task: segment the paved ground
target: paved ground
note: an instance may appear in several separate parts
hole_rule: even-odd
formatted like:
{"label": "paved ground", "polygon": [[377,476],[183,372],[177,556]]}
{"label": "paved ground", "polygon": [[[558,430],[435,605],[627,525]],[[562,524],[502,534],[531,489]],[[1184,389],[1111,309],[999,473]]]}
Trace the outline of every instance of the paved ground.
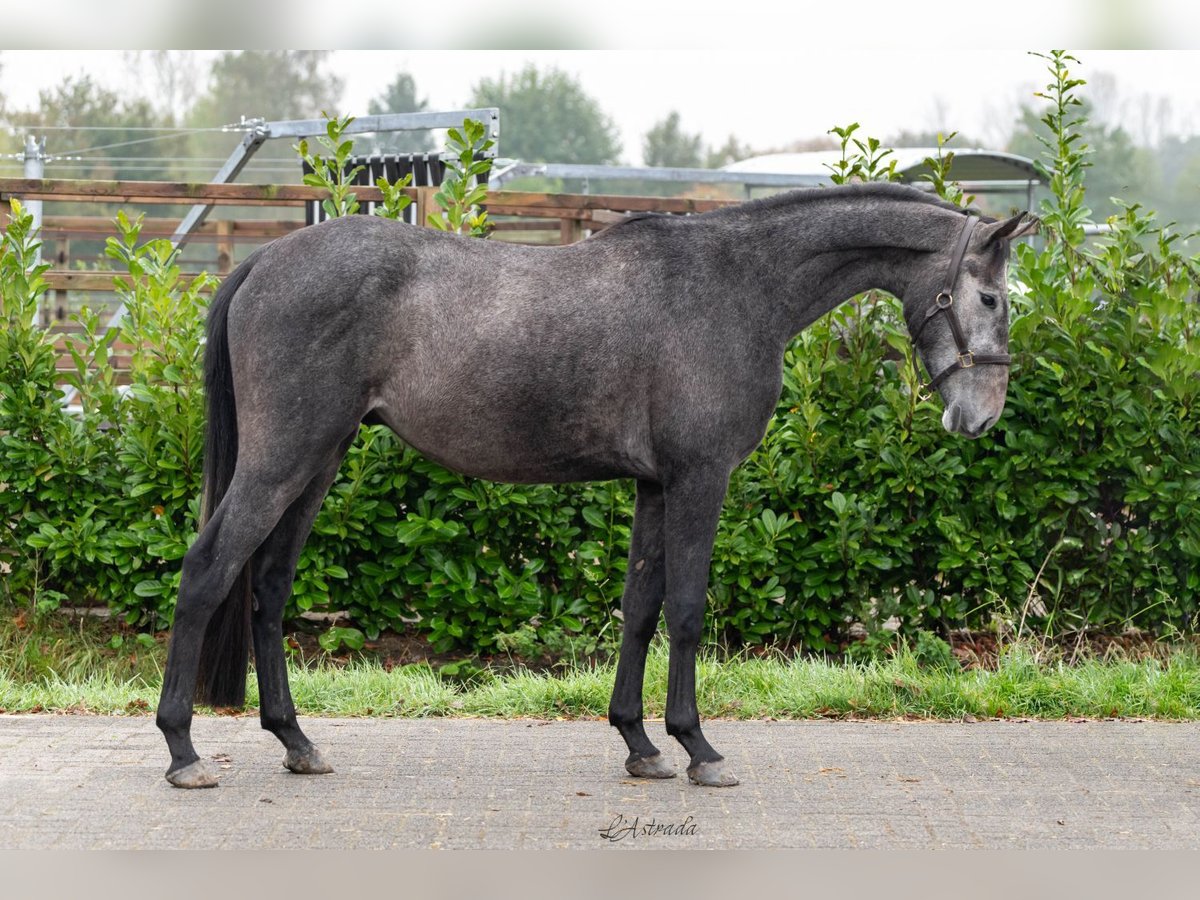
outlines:
{"label": "paved ground", "polygon": [[[335,775],[301,777],[281,768],[282,748],[250,718],[197,718],[194,732],[201,754],[223,758],[219,789],[182,792],[164,781],[165,746],[149,717],[0,716],[0,848],[521,847],[698,847],[1049,848],[1067,847],[1200,848],[1200,725],[1154,723],[977,723],[973,724],[710,722],[705,733],[734,763],[743,784],[730,790],[690,786],[685,777],[653,783],[624,776],[624,745],[607,723],[428,719],[422,720],[309,719],[303,725],[338,770]],[[664,739],[659,745],[682,767],[686,761],[680,748]]]}

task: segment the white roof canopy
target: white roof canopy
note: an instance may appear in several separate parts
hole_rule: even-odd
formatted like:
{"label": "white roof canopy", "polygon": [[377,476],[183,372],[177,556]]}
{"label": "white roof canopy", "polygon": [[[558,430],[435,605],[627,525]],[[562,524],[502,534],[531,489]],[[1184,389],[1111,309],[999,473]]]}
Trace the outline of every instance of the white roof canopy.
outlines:
{"label": "white roof canopy", "polygon": [[[1006,152],[978,149],[953,150],[954,157],[949,176],[955,181],[971,183],[994,182],[1029,182],[1042,183],[1031,159]],[[841,151],[816,151],[797,153],[779,153],[753,157],[724,166],[724,171],[748,174],[786,174],[828,178],[831,172],[830,167],[841,160]],[[882,160],[886,164],[895,159],[897,171],[905,181],[918,181],[921,174],[928,171],[924,161],[928,157],[936,157],[938,148],[897,148]]]}

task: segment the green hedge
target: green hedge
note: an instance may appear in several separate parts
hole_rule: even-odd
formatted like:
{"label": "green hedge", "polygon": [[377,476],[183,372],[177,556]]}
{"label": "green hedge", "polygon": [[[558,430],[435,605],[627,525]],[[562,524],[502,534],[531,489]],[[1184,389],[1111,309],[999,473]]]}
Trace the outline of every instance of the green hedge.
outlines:
{"label": "green hedge", "polygon": [[[1046,171],[1054,196],[1044,207],[1041,247],[1019,246],[1010,269],[1014,366],[1006,412],[988,435],[974,443],[946,434],[940,424],[940,403],[919,398],[897,301],[877,292],[858,298],[798,336],[786,354],[783,395],[762,447],[734,474],[714,552],[709,605],[710,636],[736,642],[796,641],[813,650],[836,646],[855,620],[874,630],[895,616],[905,629],[991,626],[1060,631],[1090,626],[1191,630],[1200,594],[1200,439],[1196,402],[1200,389],[1196,261],[1179,255],[1177,238],[1134,205],[1112,221],[1109,235],[1085,244],[1084,152],[1069,113],[1080,82],[1067,79],[1065,55],[1053,55],[1048,93]],[[106,356],[109,343],[89,313],[77,361],[82,416],[66,416],[57,405],[50,338],[32,324],[43,285],[32,259],[29,219],[17,212],[0,253],[0,293],[5,329],[0,339],[0,563],[9,600],[49,609],[66,602],[102,601],[140,625],[160,626],[171,619],[181,558],[195,533],[203,412],[199,367],[206,277],[185,285],[166,241],[138,244],[137,224],[121,219],[108,253],[133,276],[125,338],[135,344],[132,388],[120,397]],[[466,479],[426,461],[383,428],[364,428],[329,495],[301,560],[290,610],[346,610],[366,635],[411,623],[441,647],[495,648],[580,634],[608,640],[615,635],[632,509],[631,483],[516,487]],[[874,141],[847,155],[843,176],[887,177]],[[943,196],[959,197],[951,183],[934,178]],[[328,646],[362,635],[336,631]]]}

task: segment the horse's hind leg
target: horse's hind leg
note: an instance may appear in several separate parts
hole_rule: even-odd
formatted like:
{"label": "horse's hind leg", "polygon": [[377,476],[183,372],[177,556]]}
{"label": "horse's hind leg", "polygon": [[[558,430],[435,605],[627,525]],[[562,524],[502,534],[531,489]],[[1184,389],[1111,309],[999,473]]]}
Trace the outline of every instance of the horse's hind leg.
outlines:
{"label": "horse's hind leg", "polygon": [[625,589],[622,598],[623,634],[613,692],[609,710],[609,722],[620,731],[630,751],[625,767],[634,776],[660,778],[674,777],[675,772],[666,762],[646,734],[643,721],[643,683],[647,650],[657,626],[663,603],[665,582],[664,578],[663,491],[661,485],[639,480]]}
{"label": "horse's hind leg", "polygon": [[326,494],[335,479],[340,462],[354,437],[353,432],[329,459],[324,467],[309,483],[300,497],[295,500],[253,558],[253,589],[254,603],[251,620],[256,672],[259,687],[261,724],[281,741],[287,750],[283,765],[297,774],[325,774],[334,771],[299,727],[289,687],[282,643],[282,617],[284,607],[290,594],[299,557]]}
{"label": "horse's hind leg", "polygon": [[248,466],[239,465],[220,504],[183,560],[180,589],[164,675],[162,695],[157,712],[157,724],[165,736],[172,757],[166,780],[179,787],[210,787],[216,784],[215,768],[198,758],[191,741],[190,732],[202,648],[209,620],[229,594],[246,563],[308,481],[295,477],[265,477]]}

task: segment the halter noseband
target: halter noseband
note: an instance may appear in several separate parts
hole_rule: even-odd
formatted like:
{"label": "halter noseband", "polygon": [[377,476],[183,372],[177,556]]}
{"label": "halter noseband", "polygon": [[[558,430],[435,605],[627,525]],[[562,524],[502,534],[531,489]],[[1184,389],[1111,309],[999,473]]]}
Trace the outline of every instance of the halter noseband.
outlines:
{"label": "halter noseband", "polygon": [[925,385],[926,389],[936,388],[943,380],[958,369],[967,369],[979,365],[1011,365],[1011,357],[1006,353],[985,354],[971,352],[954,306],[953,289],[958,277],[970,237],[980,217],[969,215],[962,229],[944,280],[943,287],[936,296],[933,303],[910,335],[915,350],[918,337],[933,317],[944,311],[958,351],[957,360],[935,376]]}

